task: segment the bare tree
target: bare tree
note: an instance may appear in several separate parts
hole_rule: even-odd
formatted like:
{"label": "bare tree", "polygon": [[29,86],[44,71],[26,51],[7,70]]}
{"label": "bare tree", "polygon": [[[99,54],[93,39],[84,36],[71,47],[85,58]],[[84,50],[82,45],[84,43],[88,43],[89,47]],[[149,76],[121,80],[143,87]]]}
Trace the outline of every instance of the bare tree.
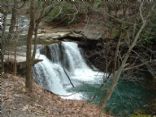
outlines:
{"label": "bare tree", "polygon": [[[38,3],[33,0],[31,1],[30,2],[30,23],[28,33],[27,40],[27,44],[26,61],[26,87],[30,92],[32,89],[32,67],[36,52],[37,40],[37,36],[39,25],[44,18],[52,11],[54,6],[53,5],[51,1],[50,0],[46,1],[39,1],[38,5],[39,4],[41,4],[42,8],[38,7],[41,9],[36,9],[36,5]],[[31,53],[32,49],[32,37],[34,33],[34,41],[33,45],[34,43],[33,53]]]}
{"label": "bare tree", "polygon": [[[128,63],[126,63],[130,55],[133,50],[134,47],[136,46],[141,34],[143,31],[148,22],[148,19],[155,6],[154,4],[152,7],[152,9],[150,9],[148,14],[146,18],[144,17],[142,12],[143,8],[144,2],[142,2],[140,3],[139,12],[140,10],[139,14],[141,18],[142,22],[142,23],[138,31],[134,37],[134,41],[133,39],[131,44],[130,44],[128,49],[121,62],[121,64],[117,70],[115,70],[112,76],[112,81],[111,85],[106,92],[106,95],[102,100],[100,104],[100,108],[102,109],[105,108],[107,102],[110,98],[111,97],[114,90],[119,80],[121,75],[125,68],[127,64]],[[120,44],[120,40],[119,40],[117,49],[116,54],[117,52],[116,57],[118,54],[118,52]]]}
{"label": "bare tree", "polygon": [[6,18],[8,11],[7,11],[5,6],[1,6],[0,11],[1,15],[2,14],[1,18],[2,22],[1,20],[2,24],[2,28],[0,32],[1,32],[1,35],[0,39],[1,37],[0,46],[0,51],[1,49],[0,53],[1,65],[1,73],[4,73],[4,59],[5,49],[6,41],[5,43],[6,39],[5,41],[6,37],[5,35],[6,23]]}
{"label": "bare tree", "polygon": [[11,44],[15,47],[13,47],[14,49],[14,57],[13,70],[13,74],[16,75],[17,70],[16,66],[17,68],[16,61],[16,47],[17,41],[16,36],[17,32],[15,35],[15,33],[17,30],[16,23],[17,25],[17,0],[13,0],[13,5],[11,13],[12,11],[11,15],[12,13],[11,18],[11,22],[9,30],[8,39],[8,40],[12,40],[15,42]]}
{"label": "bare tree", "polygon": [[[3,57],[1,58],[4,58],[4,55],[8,54],[8,59],[9,57],[9,53],[14,50],[14,59],[13,63],[14,69],[13,67],[14,76],[16,73],[16,52],[17,36],[17,16],[18,18],[17,14],[19,9],[22,8],[23,4],[25,4],[25,0],[23,3],[23,0],[20,1],[16,0],[1,0],[0,2],[1,6],[0,11],[3,15],[2,14],[3,20],[3,26],[1,35],[2,47],[3,52],[2,52]],[[11,15],[11,21],[9,21],[7,17],[9,15]],[[13,48],[9,50],[9,46],[10,47],[14,47]],[[9,28],[9,33],[7,30],[8,26]],[[8,48],[8,51],[5,50],[7,50]],[[3,65],[4,67],[4,62]]]}
{"label": "bare tree", "polygon": [[28,33],[27,38],[27,45],[26,60],[26,87],[30,92],[32,89],[32,62],[31,57],[32,43],[32,39],[34,28],[35,23],[34,25],[35,18],[34,15],[35,14],[34,9],[35,5],[34,7],[35,3],[35,0],[30,0],[30,10],[29,8],[30,16],[30,21]]}

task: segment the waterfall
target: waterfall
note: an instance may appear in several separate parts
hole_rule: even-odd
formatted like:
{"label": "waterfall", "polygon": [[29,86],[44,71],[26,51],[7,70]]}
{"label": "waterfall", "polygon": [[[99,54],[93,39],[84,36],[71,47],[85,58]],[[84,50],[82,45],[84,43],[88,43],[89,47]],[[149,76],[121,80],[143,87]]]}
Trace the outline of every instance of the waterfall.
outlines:
{"label": "waterfall", "polygon": [[[52,57],[48,58],[44,55],[40,53],[41,50],[42,52],[44,48],[40,48],[37,50],[37,54],[36,57],[43,60],[43,61],[38,63],[34,65],[33,69],[34,73],[34,78],[37,82],[37,83],[41,85],[46,89],[54,93],[59,95],[63,98],[74,99],[80,99],[84,96],[81,93],[77,94],[73,94],[73,92],[71,92],[68,90],[72,88],[71,82],[75,85],[73,86],[77,86],[84,82],[87,83],[100,83],[103,77],[104,73],[94,71],[86,64],[85,60],[82,55],[78,47],[77,43],[73,42],[63,42],[60,44],[53,44],[48,46],[50,53],[47,53]],[[70,81],[69,79],[70,77]]]}

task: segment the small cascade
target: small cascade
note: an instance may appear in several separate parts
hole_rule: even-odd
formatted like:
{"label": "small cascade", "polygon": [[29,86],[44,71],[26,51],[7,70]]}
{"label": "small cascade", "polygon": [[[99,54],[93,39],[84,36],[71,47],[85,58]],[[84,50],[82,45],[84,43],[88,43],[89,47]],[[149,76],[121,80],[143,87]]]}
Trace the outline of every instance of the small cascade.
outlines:
{"label": "small cascade", "polygon": [[67,62],[69,65],[71,69],[72,67],[72,71],[74,71],[76,69],[83,69],[81,68],[85,69],[89,69],[89,68],[85,62],[85,61],[80,52],[77,44],[72,42],[63,42],[62,45],[63,46],[65,51],[64,50],[65,58],[66,60],[67,58]]}
{"label": "small cascade", "polygon": [[50,53],[47,53],[51,56],[50,58],[52,59],[49,59],[44,55],[39,52],[42,51],[43,51],[41,47],[36,56],[36,57],[43,60],[43,61],[37,64],[33,67],[34,73],[34,79],[41,85],[46,89],[54,93],[59,95],[64,98],[73,99],[80,99],[84,96],[81,94],[73,94],[73,92],[70,92],[69,89],[70,89],[74,86],[71,85],[71,81],[75,87],[79,85],[84,82],[87,83],[100,83],[103,77],[104,73],[94,71],[90,68],[88,66],[85,61],[85,60],[81,54],[81,53],[78,47],[77,43],[73,42],[63,42],[59,44],[53,44],[49,46]]}
{"label": "small cascade", "polygon": [[53,63],[60,63],[61,62],[60,58],[61,60],[61,52],[59,44],[55,43],[56,44],[49,45],[50,52],[51,60]]}
{"label": "small cascade", "polygon": [[64,89],[63,87],[65,84],[66,75],[65,75],[63,70],[61,66],[62,65],[57,64],[53,64],[46,56],[42,55],[41,54],[39,58],[43,60],[43,61],[34,66],[34,70],[36,75],[36,79],[35,80],[45,88],[48,90],[49,90],[57,94],[60,94],[65,95],[67,93]]}

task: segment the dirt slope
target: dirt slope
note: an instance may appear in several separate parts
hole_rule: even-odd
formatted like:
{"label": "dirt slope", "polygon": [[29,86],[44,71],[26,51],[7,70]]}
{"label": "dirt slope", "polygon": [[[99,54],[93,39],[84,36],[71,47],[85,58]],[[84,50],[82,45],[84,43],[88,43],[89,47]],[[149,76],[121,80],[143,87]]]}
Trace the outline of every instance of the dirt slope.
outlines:
{"label": "dirt slope", "polygon": [[[78,101],[64,100],[53,94],[46,91],[39,86],[35,83],[33,83],[33,93],[29,94],[31,93],[26,92],[24,84],[24,78],[16,77],[9,74],[7,74],[5,78],[1,79],[2,80],[2,84],[1,89],[2,89],[1,94],[2,105],[1,103],[2,111],[2,117],[98,117],[99,111],[99,110],[95,105],[87,104],[86,102],[82,101]],[[103,114],[103,117],[109,117],[111,116],[107,115]]]}

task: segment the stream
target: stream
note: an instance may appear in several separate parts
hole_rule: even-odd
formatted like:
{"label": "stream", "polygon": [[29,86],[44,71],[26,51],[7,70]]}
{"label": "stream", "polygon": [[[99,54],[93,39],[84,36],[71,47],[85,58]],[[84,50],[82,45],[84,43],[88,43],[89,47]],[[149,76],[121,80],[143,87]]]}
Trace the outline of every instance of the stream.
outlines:
{"label": "stream", "polygon": [[[44,60],[43,61],[36,64],[33,68],[33,74],[35,81],[46,89],[58,95],[62,98],[66,99],[79,100],[87,100],[92,102],[90,103],[93,103],[98,104],[103,96],[105,95],[105,91],[108,85],[109,85],[109,81],[105,83],[103,88],[100,88],[100,87],[108,74],[106,73],[101,72],[97,69],[92,69],[87,65],[86,61],[80,52],[83,51],[79,49],[77,43],[73,42],[63,42],[60,44],[53,44],[48,46],[49,53],[45,52],[45,48],[43,47],[38,48],[36,56],[36,58],[40,59]],[[112,114],[116,116],[123,117],[129,116],[133,113],[140,110],[140,109],[144,108],[149,100],[149,99],[155,95],[155,92],[152,92],[144,87],[143,86],[141,82],[135,82],[123,80],[120,80],[111,98],[108,103],[106,108],[105,111]]]}

